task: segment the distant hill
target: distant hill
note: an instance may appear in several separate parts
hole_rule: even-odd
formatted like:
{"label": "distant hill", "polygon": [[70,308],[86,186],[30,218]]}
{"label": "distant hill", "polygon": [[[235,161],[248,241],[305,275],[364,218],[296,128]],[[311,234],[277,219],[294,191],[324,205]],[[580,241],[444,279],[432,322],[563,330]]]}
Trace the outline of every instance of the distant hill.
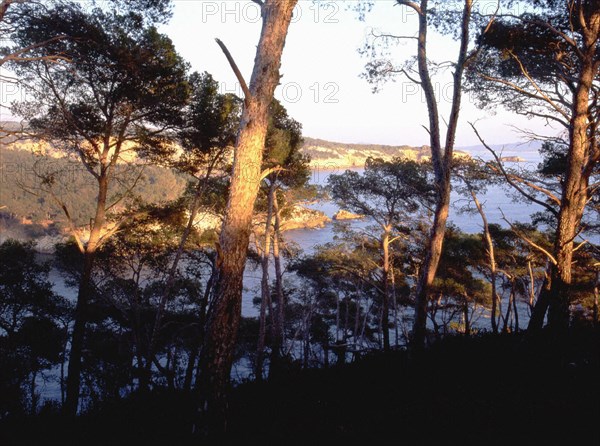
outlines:
{"label": "distant hill", "polygon": [[[11,237],[22,239],[35,238],[45,234],[62,232],[67,225],[62,210],[49,194],[39,190],[39,179],[36,173],[54,175],[54,191],[68,206],[72,217],[77,225],[85,225],[93,215],[97,191],[97,186],[89,174],[80,163],[65,157],[52,156],[48,154],[36,155],[24,146],[5,145],[0,143],[0,240]],[[171,170],[155,166],[131,166],[119,165],[115,172],[118,179],[113,182],[109,192],[111,202],[127,190],[133,179],[139,177],[134,191],[135,197],[143,197],[144,201],[150,203],[168,202],[181,196],[187,184],[187,177]]]}
{"label": "distant hill", "polygon": [[[412,160],[420,161],[429,159],[431,155],[430,147],[425,145],[420,147],[416,147],[405,145],[397,146],[373,144],[364,144],[342,143],[307,137],[304,137],[304,144],[301,151],[311,157],[311,167],[316,168],[328,168],[333,169],[349,167],[363,167],[368,157],[390,160],[395,157],[403,157]],[[469,157],[468,153],[461,151],[455,151],[455,156],[464,156]]]}

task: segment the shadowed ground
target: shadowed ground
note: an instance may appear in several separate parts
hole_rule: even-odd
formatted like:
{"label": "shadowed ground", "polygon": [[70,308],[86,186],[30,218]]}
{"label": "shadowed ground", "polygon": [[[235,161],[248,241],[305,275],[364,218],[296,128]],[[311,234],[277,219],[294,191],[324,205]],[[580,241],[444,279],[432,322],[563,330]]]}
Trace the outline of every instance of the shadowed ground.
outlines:
{"label": "shadowed ground", "polygon": [[113,402],[75,420],[66,420],[48,411],[34,418],[5,420],[0,423],[0,444],[285,444],[355,444],[359,442],[374,444],[578,444],[599,444],[600,394],[599,340],[597,331],[573,330],[565,341],[557,342],[548,333],[531,340],[522,335],[482,336],[470,339],[449,338],[416,357],[409,357],[406,352],[380,353],[365,357],[353,364],[333,367],[327,370],[289,370],[274,382],[241,384],[233,392],[230,404],[229,437],[209,440],[191,436],[194,408],[194,395],[157,390],[148,396],[133,395],[124,400]]}

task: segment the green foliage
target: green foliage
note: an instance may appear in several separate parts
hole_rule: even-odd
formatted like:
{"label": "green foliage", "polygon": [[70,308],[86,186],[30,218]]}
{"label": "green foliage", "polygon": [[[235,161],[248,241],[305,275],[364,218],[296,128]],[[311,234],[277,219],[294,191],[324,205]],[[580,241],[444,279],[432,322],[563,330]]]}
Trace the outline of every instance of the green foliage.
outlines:
{"label": "green foliage", "polygon": [[[170,358],[170,362],[160,371],[151,366],[150,386],[182,386],[187,367],[203,333],[202,320],[206,304],[203,286],[207,281],[212,271],[213,253],[197,246],[198,236],[190,237],[188,248],[185,252],[172,285],[171,295],[163,314],[160,328],[155,327],[158,307],[166,285],[168,272],[179,239],[173,235],[184,219],[181,206],[171,206],[166,208],[148,209],[147,213],[124,227],[97,252],[93,284],[94,291],[88,311],[89,320],[83,362],[85,402],[91,406],[116,398],[130,387],[138,384],[152,358],[146,357],[152,338],[154,353],[158,358]],[[77,287],[80,276],[79,264],[82,256],[75,244],[57,246],[57,264],[69,285]]]}
{"label": "green foliage", "polygon": [[[335,241],[317,247],[314,255],[295,258],[290,261],[289,268],[302,280],[301,285],[294,290],[291,297],[294,320],[304,321],[307,313],[311,315],[311,323],[319,324],[321,328],[315,327],[316,332],[323,333],[322,324],[328,324],[332,346],[334,341],[347,344],[356,350],[378,346],[377,336],[381,307],[381,296],[383,291],[381,286],[380,247],[377,239],[371,236],[339,227]],[[405,298],[405,277],[399,267],[395,272],[393,292],[398,300]],[[398,244],[393,247],[392,259],[400,259],[403,245]],[[336,326],[336,315],[339,311],[338,318]]]}
{"label": "green foliage", "polygon": [[[75,158],[81,167],[76,173],[85,172],[96,186],[87,209],[76,208],[55,190],[60,182],[72,185],[72,180],[64,179],[64,171],[35,172],[42,181],[35,186],[45,193],[42,198],[51,196],[74,226],[82,223],[69,213],[80,213],[86,224],[91,221],[101,228],[106,224],[105,215],[122,210],[122,199],[130,196],[141,176],[141,166],[130,162],[132,158],[142,157],[160,161],[174,153],[172,129],[181,123],[180,112],[189,97],[189,87],[186,77],[187,65],[176,52],[170,39],[144,20],[144,15],[125,9],[123,14],[94,7],[88,9],[73,3],[65,7],[61,4],[33,10],[23,17],[11,37],[19,47],[34,46],[31,55],[35,58],[26,64],[17,64],[12,67],[29,93],[27,101],[13,104],[13,112],[27,120],[36,137],[50,143],[54,149]],[[163,10],[164,1],[147,1],[147,5]],[[48,57],[59,53],[64,58],[51,64]],[[36,42],[47,41],[48,45],[36,46]],[[52,38],[61,34],[60,40]]]}
{"label": "green foliage", "polygon": [[281,185],[291,189],[297,189],[303,187],[308,181],[310,174],[309,162],[311,158],[307,155],[299,153],[303,143],[302,130],[302,125],[288,115],[287,111],[279,101],[274,99],[270,106],[269,117],[269,125],[266,137],[263,161],[263,168],[281,167],[285,170],[270,175],[271,182],[276,178]]}
{"label": "green foliage", "polygon": [[384,226],[388,225],[397,226],[406,219],[408,215],[416,213],[420,209],[427,208],[432,205],[434,197],[434,189],[429,180],[428,175],[430,167],[426,164],[398,158],[388,161],[368,158],[363,174],[349,170],[340,175],[331,175],[328,180],[333,198],[339,205],[348,209],[353,212],[371,217],[380,225]]}
{"label": "green foliage", "polygon": [[[481,32],[478,39],[478,51],[468,67],[466,88],[473,92],[481,107],[494,108],[500,105],[516,113],[531,116],[537,116],[554,121],[568,128],[573,105],[574,80],[578,78],[582,66],[580,57],[584,31],[581,19],[588,21],[594,11],[598,10],[598,2],[560,2],[552,0],[524,2],[519,14],[501,14],[489,25],[481,24]],[[500,6],[510,9],[515,2],[503,1]],[[591,89],[598,93],[598,73]],[[600,58],[600,48],[596,56]],[[593,103],[591,108],[598,108]]]}
{"label": "green foliage", "polygon": [[195,73],[190,76],[191,99],[184,111],[184,122],[178,136],[183,152],[181,158],[175,165],[179,170],[196,175],[214,162],[221,161],[234,145],[238,130],[242,104],[240,99],[232,94],[219,94],[219,83],[208,73]]}
{"label": "green foliage", "polygon": [[482,305],[487,306],[491,301],[490,296],[489,285],[477,275],[480,265],[485,264],[485,254],[480,234],[472,235],[463,233],[455,227],[451,226],[447,228],[444,242],[444,246],[437,276],[434,282],[434,295],[441,294],[453,300],[460,305]]}
{"label": "green foliage", "polygon": [[[14,66],[34,99],[17,106],[15,110],[30,121],[33,128],[42,131],[48,136],[61,141],[85,139],[91,144],[108,136],[114,137],[124,132],[143,146],[159,142],[146,123],[161,126],[173,125],[178,118],[180,109],[187,98],[189,90],[185,77],[186,65],[175,51],[171,41],[154,28],[131,22],[128,17],[93,9],[88,15],[83,9],[73,7],[51,9],[31,15],[13,37],[19,45],[24,46],[61,34],[67,36],[37,50],[41,57],[49,52],[63,54],[69,61],[66,67],[48,65],[45,61]],[[93,153],[89,149],[83,152],[89,156],[88,162],[92,163]],[[74,70],[78,75],[72,76]]]}
{"label": "green foliage", "polygon": [[48,280],[49,264],[38,263],[32,243],[24,243],[13,240],[8,240],[0,246],[0,329],[7,335],[11,335],[19,331],[26,317],[33,315],[43,317],[46,313],[51,314],[62,311],[65,304],[52,290],[52,285]]}

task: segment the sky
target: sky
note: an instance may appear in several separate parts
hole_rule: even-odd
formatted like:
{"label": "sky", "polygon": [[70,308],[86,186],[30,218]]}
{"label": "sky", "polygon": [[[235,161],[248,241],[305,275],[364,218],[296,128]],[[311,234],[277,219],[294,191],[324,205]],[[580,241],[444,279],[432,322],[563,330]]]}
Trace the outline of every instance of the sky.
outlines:
{"label": "sky", "polygon": [[[361,22],[354,7],[357,1],[323,1],[299,0],[289,31],[281,65],[282,80],[275,94],[293,118],[302,123],[305,136],[341,142],[420,146],[428,144],[426,105],[420,89],[408,80],[400,78],[383,86],[378,93],[372,93],[372,86],[360,76],[368,60],[357,52],[372,31],[415,36],[417,29],[417,16],[412,10],[397,5],[391,0],[376,0],[373,8]],[[226,44],[245,78],[249,82],[261,27],[258,5],[248,0],[242,1],[174,0],[174,16],[169,24],[161,28],[174,42],[179,53],[190,62],[193,70],[210,72],[221,85],[221,91],[242,94],[238,83],[223,54],[214,39],[219,38]],[[471,146],[480,143],[467,122],[475,122],[484,139],[491,144],[513,143],[523,139],[513,126],[545,134],[556,134],[559,129],[546,127],[545,123],[500,110],[494,112],[479,110],[470,95],[464,95],[456,146]],[[440,62],[455,59],[458,45],[449,37],[430,34],[428,51],[431,59]],[[448,116],[452,89],[451,74],[449,70],[434,79],[440,108]],[[391,48],[391,58],[398,64],[416,54],[416,40],[410,38]],[[496,2],[480,0],[480,5],[493,7]]]}
{"label": "sky", "polygon": [[[355,8],[360,0],[300,0],[295,10],[284,50],[281,69],[282,79],[275,93],[293,118],[302,123],[304,136],[339,142],[420,146],[430,144],[427,132],[427,110],[422,91],[410,81],[404,78],[384,84],[378,93],[373,94],[372,87],[361,75],[368,60],[357,51],[374,31],[415,37],[417,29],[417,14],[409,8],[398,6],[394,0],[375,0],[373,8],[360,20]],[[261,28],[259,6],[249,0],[174,0],[173,16],[169,23],[159,28],[173,40],[177,51],[190,63],[192,71],[208,71],[221,84],[221,92],[233,92],[242,96],[241,89],[225,57],[215,41],[217,37],[225,43],[249,84]],[[531,130],[538,134],[556,135],[560,129],[546,127],[545,123],[498,109],[494,112],[477,109],[473,97],[464,94],[456,142],[457,147],[480,145],[468,123],[473,121],[488,144],[497,145],[519,142],[524,139],[513,127]],[[428,56],[437,63],[455,59],[459,45],[449,37],[429,33]],[[447,70],[433,78],[443,122],[447,121],[452,91],[451,71]],[[409,38],[390,48],[390,59],[399,64],[416,55],[416,41]],[[0,88],[0,102],[7,104],[24,95],[15,85],[4,83]],[[495,9],[495,0],[478,0],[479,7]],[[4,108],[0,119],[11,119]]]}

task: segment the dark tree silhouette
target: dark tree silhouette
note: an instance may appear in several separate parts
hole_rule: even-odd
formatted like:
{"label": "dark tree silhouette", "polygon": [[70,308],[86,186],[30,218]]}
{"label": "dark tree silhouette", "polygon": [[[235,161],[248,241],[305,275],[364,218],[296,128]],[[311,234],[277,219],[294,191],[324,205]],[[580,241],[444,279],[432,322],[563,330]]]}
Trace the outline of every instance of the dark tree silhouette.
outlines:
{"label": "dark tree silhouette", "polygon": [[[52,64],[43,59],[14,67],[34,99],[14,107],[15,112],[28,120],[32,129],[41,137],[78,159],[97,185],[97,197],[87,240],[71,219],[68,205],[52,192],[53,177],[44,178],[43,183],[53,199],[59,203],[71,225],[71,230],[84,257],[71,344],[65,411],[74,415],[78,407],[82,350],[84,346],[87,304],[92,284],[94,258],[97,250],[119,228],[119,222],[110,224],[110,215],[124,196],[111,198],[110,189],[117,163],[130,153],[158,156],[171,151],[166,132],[175,125],[181,108],[188,96],[188,85],[185,78],[186,65],[176,53],[170,40],[152,27],[145,26],[142,16],[133,12],[123,15],[95,8],[89,13],[76,7],[66,9],[58,6],[27,16],[13,37],[22,47],[60,33],[67,37],[38,49],[41,55],[59,53],[67,55],[69,62],[64,64]],[[130,189],[135,186],[135,178],[129,178]]]}

